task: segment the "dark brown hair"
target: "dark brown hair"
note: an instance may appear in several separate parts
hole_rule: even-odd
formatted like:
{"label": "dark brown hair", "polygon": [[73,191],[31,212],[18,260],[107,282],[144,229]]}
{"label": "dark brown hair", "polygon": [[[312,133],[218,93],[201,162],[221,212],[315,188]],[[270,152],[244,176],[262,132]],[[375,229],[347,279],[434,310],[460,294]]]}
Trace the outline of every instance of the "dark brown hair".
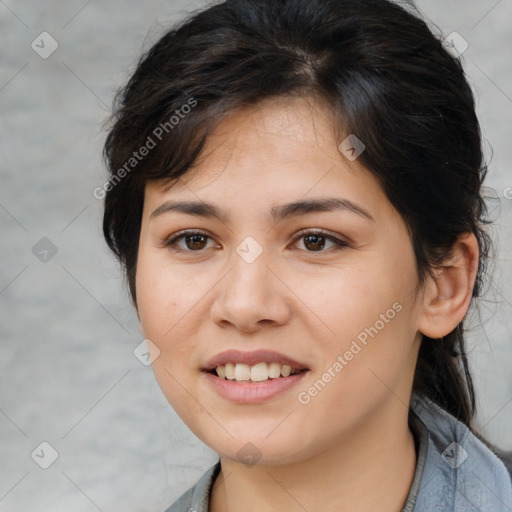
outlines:
{"label": "dark brown hair", "polygon": [[[111,177],[106,189],[103,228],[106,241],[122,264],[133,302],[136,307],[135,275],[145,184],[148,180],[175,180],[191,169],[217,123],[240,107],[254,105],[265,98],[285,96],[315,97],[331,107],[333,122],[341,134],[355,134],[367,146],[359,161],[371,171],[408,226],[416,258],[420,282],[446,259],[458,238],[465,233],[473,233],[479,242],[480,262],[472,297],[479,296],[491,244],[484,228],[487,211],[480,189],[487,170],[483,157],[480,131],[472,93],[459,60],[451,55],[410,4],[403,7],[387,0],[228,0],[194,13],[163,35],[141,59],[128,84],[116,95],[112,124],[103,151]],[[468,426],[475,413],[474,391],[465,351],[463,323],[442,339],[423,338],[416,369],[413,390],[433,400]],[[134,151],[151,145],[144,158],[133,160]]]}

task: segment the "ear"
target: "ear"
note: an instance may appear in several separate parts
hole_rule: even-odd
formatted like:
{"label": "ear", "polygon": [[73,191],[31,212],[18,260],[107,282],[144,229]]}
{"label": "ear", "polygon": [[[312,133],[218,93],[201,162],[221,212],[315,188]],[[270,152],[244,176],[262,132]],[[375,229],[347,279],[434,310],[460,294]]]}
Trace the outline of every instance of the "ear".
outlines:
{"label": "ear", "polygon": [[423,306],[419,321],[418,330],[423,334],[434,339],[438,339],[450,333],[463,319],[470,305],[475,281],[478,269],[479,253],[478,243],[473,233],[466,233],[461,235],[455,245],[449,258],[444,262],[443,266],[433,272],[434,277],[427,276],[423,298]]}

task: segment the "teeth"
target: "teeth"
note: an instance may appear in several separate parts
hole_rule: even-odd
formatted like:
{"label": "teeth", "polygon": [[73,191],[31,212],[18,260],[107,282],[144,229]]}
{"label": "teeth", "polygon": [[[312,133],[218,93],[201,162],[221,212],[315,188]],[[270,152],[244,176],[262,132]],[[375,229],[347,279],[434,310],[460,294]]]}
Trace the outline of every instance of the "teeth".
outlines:
{"label": "teeth", "polygon": [[250,367],[250,379],[253,381],[263,381],[268,379],[269,375],[268,368],[267,364],[262,362]]}
{"label": "teeth", "polygon": [[284,377],[288,377],[291,373],[291,366],[287,365],[284,365],[281,369],[281,375]]}
{"label": "teeth", "polygon": [[269,363],[261,362],[251,366],[247,364],[237,363],[228,363],[225,365],[220,365],[215,368],[217,375],[221,378],[229,380],[258,382],[281,377],[286,377],[300,372],[288,365],[282,365],[275,362]]}
{"label": "teeth", "polygon": [[281,366],[279,363],[271,362],[268,368],[268,377],[271,378],[276,378],[280,377],[281,370]]}
{"label": "teeth", "polygon": [[[225,378],[229,380],[234,380],[235,378],[235,364],[231,363],[227,363],[224,368],[225,368]],[[217,372],[218,374],[220,373],[218,372]]]}
{"label": "teeth", "polygon": [[216,369],[218,376],[222,378],[225,378],[226,374],[225,366],[217,366]]}
{"label": "teeth", "polygon": [[245,364],[236,364],[235,366],[234,377],[236,381],[246,381],[250,380],[251,376],[251,368],[249,365]]}

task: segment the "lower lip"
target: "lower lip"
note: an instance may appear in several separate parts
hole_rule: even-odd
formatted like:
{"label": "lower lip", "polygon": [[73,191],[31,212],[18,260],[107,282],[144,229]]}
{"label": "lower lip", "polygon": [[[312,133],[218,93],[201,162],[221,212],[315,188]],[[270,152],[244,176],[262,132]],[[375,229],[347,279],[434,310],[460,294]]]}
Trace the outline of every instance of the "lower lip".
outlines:
{"label": "lower lip", "polygon": [[305,371],[286,377],[280,377],[276,379],[269,379],[265,381],[257,382],[240,382],[223,379],[212,373],[203,372],[210,383],[220,396],[238,404],[247,404],[260,403],[273,398],[283,393],[299,383],[309,371]]}

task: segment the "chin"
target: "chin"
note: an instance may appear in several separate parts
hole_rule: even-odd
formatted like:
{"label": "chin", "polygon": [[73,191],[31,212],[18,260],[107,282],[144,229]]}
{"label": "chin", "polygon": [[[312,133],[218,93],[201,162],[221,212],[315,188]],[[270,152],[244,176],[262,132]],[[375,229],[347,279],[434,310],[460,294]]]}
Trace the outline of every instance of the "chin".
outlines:
{"label": "chin", "polygon": [[225,432],[222,441],[218,438],[213,438],[211,433],[207,435],[196,434],[200,439],[221,457],[249,466],[271,466],[284,465],[297,462],[311,455],[307,453],[308,450],[302,447],[298,450],[300,440],[292,438],[284,432],[281,436],[276,436],[272,439],[264,437],[252,436],[250,432],[245,431],[243,435],[231,437]]}

